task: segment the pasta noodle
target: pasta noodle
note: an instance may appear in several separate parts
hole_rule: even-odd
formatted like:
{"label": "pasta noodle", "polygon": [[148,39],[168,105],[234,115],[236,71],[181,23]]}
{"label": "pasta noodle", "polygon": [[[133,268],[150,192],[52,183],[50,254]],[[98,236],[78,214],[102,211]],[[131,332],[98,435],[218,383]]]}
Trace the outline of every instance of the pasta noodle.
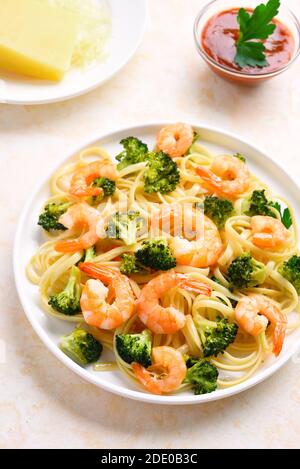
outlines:
{"label": "pasta noodle", "polygon": [[[264,189],[271,195],[270,189],[251,174],[250,186],[247,191],[234,202],[234,214],[227,221],[220,233],[224,249],[216,265],[212,268],[198,268],[188,265],[177,265],[175,271],[198,279],[212,288],[212,294],[210,298],[177,288],[165,294],[161,301],[164,307],[173,306],[186,315],[185,327],[174,334],[153,334],[153,347],[164,345],[174,347],[184,355],[201,356],[202,348],[198,327],[204,321],[213,321],[220,316],[226,318],[231,322],[235,320],[235,304],[247,295],[259,293],[271,299],[288,318],[288,333],[300,326],[300,319],[297,293],[293,285],[278,273],[277,267],[297,253],[298,239],[294,211],[287,201],[277,196],[272,195],[272,199],[282,203],[289,208],[292,219],[292,226],[289,230],[293,239],[281,249],[271,249],[261,248],[253,244],[251,236],[251,218],[243,213],[243,200],[255,190]],[[114,194],[103,199],[97,208],[100,216],[104,219],[117,210],[136,210],[149,223],[153,214],[164,204],[174,204],[178,205],[202,203],[207,193],[195,171],[198,166],[210,167],[215,155],[197,141],[185,156],[175,158],[180,174],[180,182],[173,192],[166,194],[154,193],[148,194],[144,192],[143,178],[146,166],[144,162],[128,166],[120,171],[119,177],[116,181],[116,190]],[[58,240],[72,239],[79,233],[74,230],[67,230],[48,235],[48,239],[37,251],[28,264],[27,273],[29,280],[39,287],[42,305],[46,313],[62,320],[76,323],[83,322],[82,313],[72,316],[64,315],[52,309],[48,304],[49,296],[59,291],[65,286],[71,267],[79,262],[85,252],[63,253],[55,251],[55,245]],[[248,379],[262,364],[272,352],[272,338],[268,327],[256,337],[251,336],[240,328],[235,341],[221,354],[210,359],[220,372],[218,386],[222,388],[236,385]],[[70,181],[74,172],[92,161],[106,160],[111,159],[105,150],[98,147],[86,149],[70,162],[58,170],[51,182],[51,198],[45,203],[76,202],[76,198],[69,194]],[[263,285],[242,290],[232,290],[226,276],[227,268],[234,259],[246,252],[250,252],[254,258],[266,265],[266,278]],[[117,367],[130,378],[136,380],[131,365],[122,360],[116,347],[115,336],[142,329],[138,315],[134,314],[131,318],[115,330],[101,330],[90,326],[84,325],[104,346],[113,351],[116,361],[112,363],[97,364],[95,369],[107,371]],[[135,251],[143,239],[147,239],[148,233],[141,233],[136,245],[128,246],[120,240],[99,240],[94,263],[99,263],[119,269],[122,254]],[[156,276],[157,272],[130,275],[130,282],[134,293],[137,298],[143,286]],[[187,390],[190,386],[183,383],[177,391]],[[274,210],[274,216],[279,217],[278,211]],[[81,282],[87,281],[84,275]]]}

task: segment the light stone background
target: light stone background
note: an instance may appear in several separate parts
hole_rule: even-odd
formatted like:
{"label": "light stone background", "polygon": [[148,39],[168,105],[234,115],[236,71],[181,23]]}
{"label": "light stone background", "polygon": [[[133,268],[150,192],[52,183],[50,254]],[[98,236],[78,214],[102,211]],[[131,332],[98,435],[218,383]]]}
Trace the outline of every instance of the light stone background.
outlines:
{"label": "light stone background", "polygon": [[[193,44],[192,29],[194,17],[205,1],[197,0],[150,0],[150,15],[143,43],[132,62],[112,81],[94,92],[69,102],[38,107],[28,106],[18,107],[0,105],[0,206],[1,214],[0,237],[0,338],[6,346],[6,359],[0,363],[0,447],[27,448],[140,448],[211,448],[252,447],[285,448],[300,447],[300,364],[291,362],[266,382],[247,392],[225,400],[199,406],[173,407],[153,406],[124,399],[105,392],[85,382],[66,368],[50,354],[32,330],[21,308],[15,289],[12,268],[12,242],[22,206],[39,179],[44,177],[76,145],[122,126],[163,119],[200,121],[234,131],[264,148],[296,175],[300,176],[300,168],[298,163],[300,143],[300,61],[289,71],[257,89],[242,88],[223,81],[212,74],[198,56]],[[285,1],[300,15],[299,0]]]}

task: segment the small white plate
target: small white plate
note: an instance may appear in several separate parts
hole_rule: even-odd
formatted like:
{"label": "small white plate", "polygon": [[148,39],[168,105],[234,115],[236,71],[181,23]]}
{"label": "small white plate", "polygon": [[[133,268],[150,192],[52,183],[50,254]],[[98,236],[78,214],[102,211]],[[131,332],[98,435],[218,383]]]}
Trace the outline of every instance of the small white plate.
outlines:
{"label": "small white plate", "polygon": [[[196,396],[189,392],[180,393],[168,396],[156,396],[143,391],[139,386],[117,371],[111,372],[96,372],[90,367],[83,369],[62,353],[58,347],[60,337],[72,330],[74,326],[49,316],[43,312],[40,302],[38,288],[29,282],[25,274],[25,268],[28,261],[36,251],[43,241],[41,230],[37,225],[38,216],[41,208],[50,195],[49,180],[49,174],[43,184],[38,187],[29,200],[24,209],[17,230],[14,248],[14,272],[18,293],[25,312],[32,326],[44,343],[60,361],[86,380],[104,389],[129,398],[152,403],[163,404],[195,404],[224,398],[245,390],[264,380],[276,371],[293,356],[300,344],[300,328],[287,336],[282,352],[278,358],[270,357],[249,380],[234,387],[226,389],[220,389],[210,394]],[[234,153],[238,152],[244,154],[252,171],[272,188],[274,192],[282,195],[292,203],[296,213],[296,219],[300,221],[300,208],[298,202],[300,198],[300,189],[296,182],[276,163],[262,151],[232,134],[214,128],[196,125],[192,127],[198,130],[203,144],[216,153]],[[100,144],[112,155],[116,155],[121,151],[118,143],[121,139],[131,135],[138,137],[150,145],[154,143],[157,132],[165,123],[161,123],[123,129],[101,137],[97,141],[89,142],[81,148],[77,148],[62,164],[63,164],[85,147]],[[103,357],[109,359],[113,358],[105,351]]]}
{"label": "small white plate", "polygon": [[34,105],[66,100],[88,92],[107,81],[123,68],[135,53],[142,39],[145,28],[147,13],[147,0],[105,0],[111,9],[112,21],[112,34],[107,46],[107,57],[100,61],[95,63],[84,69],[73,69],[69,71],[61,82],[54,82],[35,80],[23,77],[13,77],[0,71],[0,103],[16,104],[21,105],[29,104]]}

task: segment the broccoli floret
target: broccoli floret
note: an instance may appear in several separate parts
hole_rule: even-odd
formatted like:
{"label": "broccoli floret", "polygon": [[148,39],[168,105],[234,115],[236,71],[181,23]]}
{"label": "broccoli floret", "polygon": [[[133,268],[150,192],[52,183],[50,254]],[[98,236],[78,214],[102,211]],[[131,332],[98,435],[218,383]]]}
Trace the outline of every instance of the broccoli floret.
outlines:
{"label": "broccoli floret", "polygon": [[279,267],[278,272],[292,284],[296,290],[299,295],[300,295],[300,256],[293,255],[288,261],[287,261],[283,263],[283,265]]}
{"label": "broccoli floret", "polygon": [[176,260],[173,256],[166,240],[164,239],[156,239],[154,240],[148,240],[143,242],[141,247],[135,254],[137,261],[144,266],[155,270],[159,270],[166,271],[176,267]]}
{"label": "broccoli floret", "polygon": [[85,252],[84,257],[82,262],[89,262],[93,260],[96,256],[96,247],[94,246],[92,246],[85,250]]}
{"label": "broccoli floret", "polygon": [[240,153],[235,153],[237,154],[232,155],[242,161],[244,163],[246,162],[246,158]]}
{"label": "broccoli floret", "polygon": [[81,259],[78,261],[76,265],[78,266],[80,263],[89,262],[93,261],[93,260],[96,256],[96,247],[94,246],[91,247],[85,250],[83,255]]}
{"label": "broccoli floret", "polygon": [[147,159],[148,162],[146,170],[144,174],[144,189],[146,193],[157,193],[159,192],[163,194],[168,193],[174,191],[180,179],[180,174],[176,162],[166,154],[162,152],[157,153],[153,152],[148,154]]}
{"label": "broccoli floret", "polygon": [[85,366],[100,359],[100,356],[102,352],[103,348],[102,344],[97,341],[90,333],[83,329],[76,328],[70,335],[63,336],[61,339],[60,346],[61,350],[73,360],[73,361],[82,366]]}
{"label": "broccoli floret", "polygon": [[289,208],[287,207],[283,209],[279,203],[274,201],[269,201],[265,195],[265,190],[255,190],[249,198],[245,200],[242,204],[242,212],[251,217],[256,215],[269,216],[277,219],[274,209],[277,211],[280,216],[281,221],[286,228],[289,229],[293,222],[291,214]]}
{"label": "broccoli floret", "polygon": [[128,137],[128,138],[121,140],[120,144],[124,147],[124,151],[115,157],[119,163],[117,166],[118,170],[120,171],[130,165],[136,164],[142,162],[144,162],[146,157],[148,153],[148,146],[138,139],[134,137]]}
{"label": "broccoli floret", "polygon": [[65,203],[59,203],[61,204],[52,203],[45,206],[43,213],[40,214],[38,222],[38,225],[42,226],[43,229],[49,232],[59,230],[66,230],[67,228],[58,221],[61,215],[65,213],[71,205],[70,201]]}
{"label": "broccoli floret", "polygon": [[111,217],[110,217],[106,231],[108,238],[114,239],[118,239],[123,240],[125,244],[130,245],[135,243],[137,239],[138,233],[142,228],[144,223],[144,219],[140,217],[140,213],[135,211],[130,211],[126,213],[117,212]]}
{"label": "broccoli floret", "polygon": [[116,347],[118,352],[120,356],[125,362],[131,364],[133,361],[142,365],[146,368],[151,365],[152,334],[149,330],[145,330],[139,334],[122,334],[116,336]]}
{"label": "broccoli floret", "polygon": [[195,395],[198,395],[210,393],[216,390],[217,386],[217,380],[219,374],[217,368],[213,364],[206,360],[202,359],[197,360],[192,358],[188,359],[186,364],[188,369],[184,382],[191,384],[194,391]]}
{"label": "broccoli floret", "polygon": [[104,177],[100,177],[100,178],[95,179],[92,184],[92,186],[98,187],[103,189],[104,195],[104,196],[108,196],[113,195],[116,189],[116,182]]}
{"label": "broccoli floret", "polygon": [[92,186],[102,188],[103,190],[103,195],[98,196],[94,196],[90,199],[93,205],[99,204],[104,197],[107,197],[113,195],[116,189],[116,182],[104,177],[99,177],[101,178],[97,178],[93,181]]}
{"label": "broccoli floret", "polygon": [[124,254],[121,259],[121,263],[120,270],[123,274],[128,275],[135,273],[140,273],[148,270],[146,269],[161,270],[169,270],[176,267],[176,259],[172,255],[171,251],[168,246],[167,241],[163,239],[157,239],[155,240],[144,241],[141,248],[134,254]]}
{"label": "broccoli floret", "polygon": [[120,269],[121,273],[128,275],[141,272],[142,268],[137,261],[136,256],[133,254],[123,254],[121,258],[121,262]]}
{"label": "broccoli floret", "polygon": [[224,352],[229,345],[235,340],[238,330],[238,326],[234,323],[229,323],[227,319],[219,317],[215,321],[211,321],[205,320],[201,321],[197,327],[200,337],[202,344],[203,353],[204,357],[208,357],[219,354]]}
{"label": "broccoli floret", "polygon": [[118,170],[122,170],[129,165],[146,162],[147,166],[144,175],[144,189],[146,193],[168,193],[173,191],[180,180],[180,176],[178,168],[175,162],[166,154],[162,152],[149,152],[147,145],[142,142],[138,139],[134,137],[129,137],[119,142],[124,146],[124,151],[115,158],[119,161]]}
{"label": "broccoli floret", "polygon": [[244,254],[236,258],[230,265],[227,272],[227,279],[233,289],[240,289],[250,287],[254,287],[261,284],[265,281],[266,277],[266,267],[263,263],[259,262],[252,257],[250,253]]}
{"label": "broccoli floret", "polygon": [[81,274],[80,276],[80,271],[76,266],[72,266],[72,267],[69,279],[65,289],[56,295],[51,296],[48,303],[52,308],[59,312],[63,314],[72,316],[76,314],[81,311],[80,304],[81,289],[80,282]]}
{"label": "broccoli floret", "polygon": [[230,201],[213,196],[207,196],[204,201],[204,211],[205,215],[212,219],[212,221],[216,224],[218,228],[223,228],[227,219],[231,216],[234,210],[233,204]]}
{"label": "broccoli floret", "polygon": [[275,217],[274,213],[270,207],[272,206],[268,200],[265,194],[265,190],[255,190],[248,199],[243,202],[243,206],[242,208],[244,213],[250,217],[258,215]]}

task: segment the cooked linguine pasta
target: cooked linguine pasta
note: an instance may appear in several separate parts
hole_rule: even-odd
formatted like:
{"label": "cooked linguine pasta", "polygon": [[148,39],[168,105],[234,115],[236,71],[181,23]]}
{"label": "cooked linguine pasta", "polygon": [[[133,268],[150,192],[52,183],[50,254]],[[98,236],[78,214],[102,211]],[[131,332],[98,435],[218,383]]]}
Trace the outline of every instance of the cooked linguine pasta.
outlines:
{"label": "cooked linguine pasta", "polygon": [[[142,162],[128,165],[120,170],[115,181],[116,189],[113,194],[96,201],[90,197],[80,198],[97,210],[105,229],[112,213],[136,211],[144,221],[144,229],[140,230],[134,243],[129,245],[122,240],[105,237],[96,239],[96,254],[92,261],[94,265],[113,268],[119,273],[123,255],[137,252],[145,240],[158,238],[151,233],[152,220],[160,214],[163,206],[179,207],[188,213],[199,211],[203,219],[203,208],[206,197],[214,195],[231,201],[234,209],[222,227],[217,227],[221,248],[215,262],[208,262],[208,266],[193,261],[207,241],[205,231],[198,245],[194,236],[177,235],[171,222],[168,231],[160,226],[159,236],[167,240],[172,249],[174,238],[186,239],[187,243],[193,243],[193,256],[187,257],[186,263],[180,253],[173,256],[178,260],[172,271],[211,287],[210,296],[179,287],[167,290],[160,299],[160,305],[164,308],[172,307],[185,315],[184,325],[174,333],[158,333],[152,330],[152,349],[164,346],[172,348],[179,352],[185,361],[189,356],[201,360],[204,354],[205,330],[202,326],[226,317],[229,324],[237,323],[238,330],[234,341],[221,353],[205,357],[219,372],[218,389],[237,385],[252,376],[272,354],[274,338],[274,325],[268,317],[269,324],[255,335],[247,332],[243,317],[238,321],[236,311],[242,307],[241,299],[262,295],[287,319],[287,334],[300,326],[297,292],[293,285],[278,272],[278,268],[298,252],[297,228],[293,210],[289,203],[281,197],[272,193],[271,189],[250,173],[243,191],[239,194],[229,194],[224,187],[218,193],[218,187],[213,188],[203,174],[198,174],[198,167],[211,171],[216,158],[201,142],[197,136],[182,157],[169,153],[179,169],[180,179],[174,190],[168,193],[152,192],[146,193],[143,180],[148,163]],[[45,232],[47,238],[31,259],[27,268],[28,279],[39,288],[42,305],[47,314],[59,319],[81,325],[114,354],[114,361],[108,363],[100,362],[95,365],[98,371],[119,370],[137,382],[139,376],[132,365],[121,358],[116,345],[116,335],[141,332],[150,322],[145,324],[138,309],[134,308],[130,317],[113,329],[100,328],[90,324],[81,312],[71,315],[61,313],[49,305],[49,298],[63,290],[68,280],[72,266],[78,265],[84,256],[84,248],[73,252],[60,252],[56,248],[58,242],[76,239],[88,229],[83,225],[60,231]],[[255,191],[264,191],[266,198],[288,209],[291,217],[291,226],[284,231],[287,239],[275,246],[260,246],[253,238],[253,217],[246,214],[245,203]],[[102,147],[84,149],[75,159],[60,168],[51,180],[51,196],[45,204],[70,202],[75,205],[79,200],[70,189],[75,174],[95,161],[113,161]],[[263,283],[238,289],[229,281],[228,270],[233,261],[246,253],[250,254],[254,260],[263,264],[265,269]],[[163,273],[149,268],[128,275],[135,300],[140,298],[143,287]],[[159,371],[153,366],[148,373],[151,379],[162,382],[169,369]],[[270,207],[271,215],[267,218],[282,224],[281,215],[277,205]],[[177,392],[190,389],[192,384],[181,379],[182,383],[171,392]],[[229,157],[240,167],[248,165],[231,154]],[[81,288],[89,279],[89,275],[81,272]],[[236,177],[227,174],[227,179],[232,182]],[[257,316],[265,313],[257,309]],[[145,386],[151,393],[151,386]]]}

